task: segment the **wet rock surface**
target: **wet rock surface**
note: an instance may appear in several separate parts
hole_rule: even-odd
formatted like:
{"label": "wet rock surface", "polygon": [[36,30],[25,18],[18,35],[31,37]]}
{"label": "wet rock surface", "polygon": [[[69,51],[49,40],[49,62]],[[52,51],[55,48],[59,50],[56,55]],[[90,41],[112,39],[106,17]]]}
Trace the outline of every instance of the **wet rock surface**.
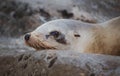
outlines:
{"label": "wet rock surface", "polygon": [[10,55],[2,55],[2,52],[0,55],[0,76],[119,76],[120,74],[120,59],[119,57],[111,56],[100,55],[88,54],[84,54],[78,53],[71,51],[47,51],[43,50],[45,51],[40,51],[36,52],[32,51],[33,52],[26,52],[22,53],[18,52],[17,54],[14,53]]}

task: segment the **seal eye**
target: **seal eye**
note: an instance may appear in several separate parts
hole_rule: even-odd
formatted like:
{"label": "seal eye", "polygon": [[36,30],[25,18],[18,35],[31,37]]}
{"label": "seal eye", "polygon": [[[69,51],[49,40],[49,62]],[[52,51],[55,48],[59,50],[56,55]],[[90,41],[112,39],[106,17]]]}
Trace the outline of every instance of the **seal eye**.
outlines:
{"label": "seal eye", "polygon": [[58,38],[60,34],[61,33],[57,31],[54,31],[50,32],[50,35],[55,37],[53,38]]}
{"label": "seal eye", "polygon": [[49,36],[53,36],[56,41],[62,44],[67,44],[65,37],[65,35],[58,31],[53,31],[49,33]]}

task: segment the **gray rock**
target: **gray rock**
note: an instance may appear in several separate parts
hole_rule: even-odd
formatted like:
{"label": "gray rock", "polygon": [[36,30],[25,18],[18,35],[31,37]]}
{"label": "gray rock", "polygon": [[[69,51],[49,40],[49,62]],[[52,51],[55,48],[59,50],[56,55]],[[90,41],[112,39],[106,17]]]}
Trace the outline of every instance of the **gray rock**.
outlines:
{"label": "gray rock", "polygon": [[[71,16],[73,16],[73,17],[73,19],[75,15],[75,20],[77,15],[77,19],[82,20],[86,22],[91,22],[89,21],[97,20],[97,22],[102,22],[118,16],[120,16],[120,1],[118,0],[110,0],[112,1],[108,0],[50,0],[52,1],[46,0],[16,0],[22,2],[29,3],[31,7],[35,8],[33,9],[40,8],[41,8],[45,10],[51,14],[53,16],[57,16],[58,19],[60,15],[61,17],[66,18],[72,18]],[[89,16],[84,13],[90,14],[88,15],[91,17],[87,17]],[[77,11],[75,7],[79,8],[77,9]],[[58,11],[62,11],[63,12],[58,12]],[[83,18],[84,16],[85,18],[85,19]],[[72,15],[70,14],[74,14]]]}
{"label": "gray rock", "polygon": [[6,54],[1,53],[0,56],[0,76],[119,76],[120,74],[120,57],[118,56],[101,55],[89,54],[84,54],[72,51],[52,51],[54,50],[46,51],[45,50],[43,51],[33,52],[35,51],[20,53],[22,52],[18,52],[16,53],[12,52],[12,54],[8,53]]}
{"label": "gray rock", "polygon": [[113,1],[107,0],[50,0],[52,1],[46,0],[0,0],[0,36],[6,36],[17,37],[31,31],[36,28],[40,25],[51,20],[59,19],[61,18],[74,19],[79,20],[85,22],[92,23],[96,23],[103,22],[115,17],[120,16],[120,1],[118,0],[111,0]]}

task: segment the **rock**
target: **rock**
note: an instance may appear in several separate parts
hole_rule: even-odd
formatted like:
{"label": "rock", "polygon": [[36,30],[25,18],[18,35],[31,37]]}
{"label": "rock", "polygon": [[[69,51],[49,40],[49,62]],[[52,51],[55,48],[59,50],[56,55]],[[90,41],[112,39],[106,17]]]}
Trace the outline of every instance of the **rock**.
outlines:
{"label": "rock", "polygon": [[[46,0],[16,0],[22,2],[29,3],[31,7],[35,8],[33,9],[37,8],[41,8],[45,10],[50,13],[51,16],[56,16],[58,18],[71,18],[72,15],[73,17],[72,19],[76,18],[85,22],[95,23],[96,22],[102,22],[110,19],[114,17],[120,16],[120,1],[118,0],[111,1],[107,0],[109,1],[103,0],[50,0],[52,1]],[[84,15],[85,18],[83,18],[82,19],[81,14]],[[77,11],[76,13],[76,8],[78,8]],[[67,17],[65,15],[66,13]],[[58,11],[63,11],[61,12]],[[63,14],[64,11],[64,16]],[[88,13],[86,14],[83,13]],[[88,15],[89,13],[89,17]]]}
{"label": "rock", "polygon": [[86,54],[79,53],[72,51],[52,51],[54,50],[44,51],[46,50],[42,51],[34,52],[35,51],[21,53],[21,52],[14,53],[14,49],[12,53],[8,53],[6,54],[0,53],[0,75],[3,76],[119,76],[120,74],[120,57],[116,56],[104,55]]}
{"label": "rock", "polygon": [[40,25],[51,20],[59,19],[62,18],[73,19],[80,20],[84,22],[90,23],[94,23],[103,22],[110,19],[115,17],[120,16],[120,1],[116,0],[112,1],[101,0],[103,1],[95,0],[50,0],[52,1],[46,0],[1,0],[0,3],[0,35],[4,36],[19,37],[19,36],[31,31]]}
{"label": "rock", "polygon": [[31,9],[33,8],[28,5],[30,4],[14,1],[16,0],[3,0],[5,1],[0,1],[0,35],[6,36],[10,36],[14,37],[12,36],[16,37],[24,34],[28,32],[29,31],[33,30],[34,29],[42,23],[39,18],[34,15],[37,15],[33,13],[36,13]]}

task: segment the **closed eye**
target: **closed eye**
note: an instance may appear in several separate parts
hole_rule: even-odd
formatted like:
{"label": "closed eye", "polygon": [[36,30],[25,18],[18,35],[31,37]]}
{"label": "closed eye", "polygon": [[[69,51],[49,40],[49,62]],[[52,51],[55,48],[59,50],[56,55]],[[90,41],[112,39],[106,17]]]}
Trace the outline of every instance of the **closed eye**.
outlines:
{"label": "closed eye", "polygon": [[65,37],[65,35],[58,31],[53,31],[49,33],[49,36],[53,36],[55,40],[59,43],[63,44],[67,44]]}
{"label": "closed eye", "polygon": [[59,37],[60,33],[61,32],[56,31],[52,31],[52,33],[51,31],[49,35],[54,36],[54,38],[55,38]]}

